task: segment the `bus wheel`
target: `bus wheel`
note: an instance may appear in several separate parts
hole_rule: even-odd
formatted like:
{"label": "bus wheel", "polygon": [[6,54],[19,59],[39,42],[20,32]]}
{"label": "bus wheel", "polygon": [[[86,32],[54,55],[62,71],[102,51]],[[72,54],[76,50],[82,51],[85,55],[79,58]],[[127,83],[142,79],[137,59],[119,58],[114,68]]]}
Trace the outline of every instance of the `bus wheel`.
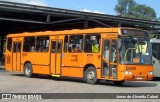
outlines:
{"label": "bus wheel", "polygon": [[25,76],[29,78],[33,77],[32,66],[30,63],[26,63],[28,64],[25,64],[24,68],[24,72]]}
{"label": "bus wheel", "polygon": [[113,81],[114,84],[118,85],[122,85],[125,81]]}
{"label": "bus wheel", "polygon": [[91,67],[88,67],[86,71],[84,73],[84,80],[89,84],[95,84],[97,81],[97,76],[96,69],[94,67],[90,66]]}

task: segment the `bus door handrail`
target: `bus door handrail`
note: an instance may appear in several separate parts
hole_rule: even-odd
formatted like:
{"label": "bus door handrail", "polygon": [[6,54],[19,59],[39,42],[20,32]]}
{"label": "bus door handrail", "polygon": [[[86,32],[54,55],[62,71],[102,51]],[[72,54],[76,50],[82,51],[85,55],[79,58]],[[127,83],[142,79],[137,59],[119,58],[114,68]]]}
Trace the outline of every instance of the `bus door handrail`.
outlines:
{"label": "bus door handrail", "polygon": [[[128,48],[125,54],[125,55],[124,59],[126,63],[126,59],[128,51],[131,50],[131,52],[132,50],[131,55],[133,55],[133,50],[136,50],[136,48]],[[132,59],[132,56],[131,57]]]}

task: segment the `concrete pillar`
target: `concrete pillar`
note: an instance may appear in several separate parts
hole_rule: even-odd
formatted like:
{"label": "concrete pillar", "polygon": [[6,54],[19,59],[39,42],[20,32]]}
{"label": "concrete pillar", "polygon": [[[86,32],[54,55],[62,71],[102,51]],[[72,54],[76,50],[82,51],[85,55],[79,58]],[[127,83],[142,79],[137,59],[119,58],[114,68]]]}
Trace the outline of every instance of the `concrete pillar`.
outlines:
{"label": "concrete pillar", "polygon": [[118,22],[118,27],[121,27],[121,22]]}
{"label": "concrete pillar", "polygon": [[87,29],[88,27],[88,19],[85,19],[84,22],[84,29]]}
{"label": "concrete pillar", "polygon": [[5,39],[4,34],[1,34],[0,39],[1,37],[0,44],[0,65],[4,65],[4,59],[5,61],[4,56],[3,52],[4,53],[3,45],[4,47],[4,39],[5,41],[4,37]]}
{"label": "concrete pillar", "polygon": [[1,42],[0,43],[1,43],[0,47],[1,45],[0,52],[0,57],[4,56],[3,55],[3,43],[4,37],[5,36],[1,35]]}

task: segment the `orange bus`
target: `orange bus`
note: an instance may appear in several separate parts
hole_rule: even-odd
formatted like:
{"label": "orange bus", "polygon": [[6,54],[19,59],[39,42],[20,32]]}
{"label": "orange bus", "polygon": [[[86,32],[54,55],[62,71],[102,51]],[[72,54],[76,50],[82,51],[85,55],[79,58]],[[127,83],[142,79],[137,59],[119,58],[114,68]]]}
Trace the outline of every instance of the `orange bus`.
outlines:
{"label": "orange bus", "polygon": [[29,33],[29,32],[14,34],[9,34],[7,37],[6,55],[5,62],[6,70],[13,71],[19,71],[24,72],[26,77],[33,77],[33,75],[38,74],[52,75],[54,77],[59,77],[63,76],[72,77],[83,78],[87,83],[92,84],[96,83],[99,79],[110,80],[117,84],[121,84],[128,80],[151,80],[153,76],[152,54],[150,41],[148,32],[139,29],[131,28],[95,28],[93,29],[85,29],[81,30],[75,29],[76,30],[54,31],[37,32]]}

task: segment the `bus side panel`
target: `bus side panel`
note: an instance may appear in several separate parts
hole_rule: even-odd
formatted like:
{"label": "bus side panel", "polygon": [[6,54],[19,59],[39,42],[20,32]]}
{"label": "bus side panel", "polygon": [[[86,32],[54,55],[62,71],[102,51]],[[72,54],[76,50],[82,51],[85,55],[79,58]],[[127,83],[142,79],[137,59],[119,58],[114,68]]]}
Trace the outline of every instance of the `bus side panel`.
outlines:
{"label": "bus side panel", "polygon": [[[31,63],[32,64],[33,72],[33,73],[44,74],[50,74],[49,59],[49,53],[47,52],[48,53],[42,52],[43,53],[30,52],[26,53],[28,52],[23,52],[22,55],[22,63],[24,64],[26,61]],[[23,70],[24,70],[24,69],[22,66]]]}
{"label": "bus side panel", "polygon": [[25,64],[21,63],[21,70],[19,71],[24,72],[24,65]]}
{"label": "bus side panel", "polygon": [[[62,58],[62,76],[66,76],[77,77],[83,78],[83,68],[88,64],[92,64],[97,70],[97,78],[100,79],[101,77],[101,72],[100,67],[101,69],[101,65],[100,60],[101,62],[100,54],[98,53],[89,54],[80,53],[82,54],[74,53],[66,53],[68,54],[64,54],[64,58]],[[90,55],[92,55],[90,56],[89,56]]]}
{"label": "bus side panel", "polygon": [[97,70],[97,78],[100,79],[101,77],[101,70],[100,72],[101,66],[101,54],[99,53],[85,53],[83,57],[83,66],[85,66],[89,64],[93,65]]}
{"label": "bus side panel", "polygon": [[63,54],[62,63],[62,67],[63,65],[62,70],[62,76],[68,76],[79,77],[83,77],[83,54],[81,53],[65,53]]}
{"label": "bus side panel", "polygon": [[50,72],[49,67],[47,66],[45,66],[33,65],[33,73],[40,74],[49,74]]}
{"label": "bus side panel", "polygon": [[5,69],[9,71],[12,71],[12,53],[6,49],[5,62]]}
{"label": "bus side panel", "polygon": [[42,74],[41,67],[41,66],[36,65],[32,65],[33,71],[33,73],[40,74]]}
{"label": "bus side panel", "polygon": [[17,62],[18,57],[16,51],[15,53],[13,52],[12,56],[13,54],[12,58],[13,56],[12,61],[12,62],[13,68],[12,66],[13,71],[17,71],[17,67],[18,61]]}
{"label": "bus side panel", "polygon": [[82,78],[83,74],[83,68],[79,68],[67,67],[62,67],[62,76],[76,77]]}
{"label": "bus side panel", "polygon": [[153,62],[154,60],[153,66],[154,64],[154,69],[153,73],[154,77],[160,77],[160,61],[156,58],[153,56],[152,55]]}
{"label": "bus side panel", "polygon": [[101,79],[101,69],[96,69],[97,73],[97,79]]}

